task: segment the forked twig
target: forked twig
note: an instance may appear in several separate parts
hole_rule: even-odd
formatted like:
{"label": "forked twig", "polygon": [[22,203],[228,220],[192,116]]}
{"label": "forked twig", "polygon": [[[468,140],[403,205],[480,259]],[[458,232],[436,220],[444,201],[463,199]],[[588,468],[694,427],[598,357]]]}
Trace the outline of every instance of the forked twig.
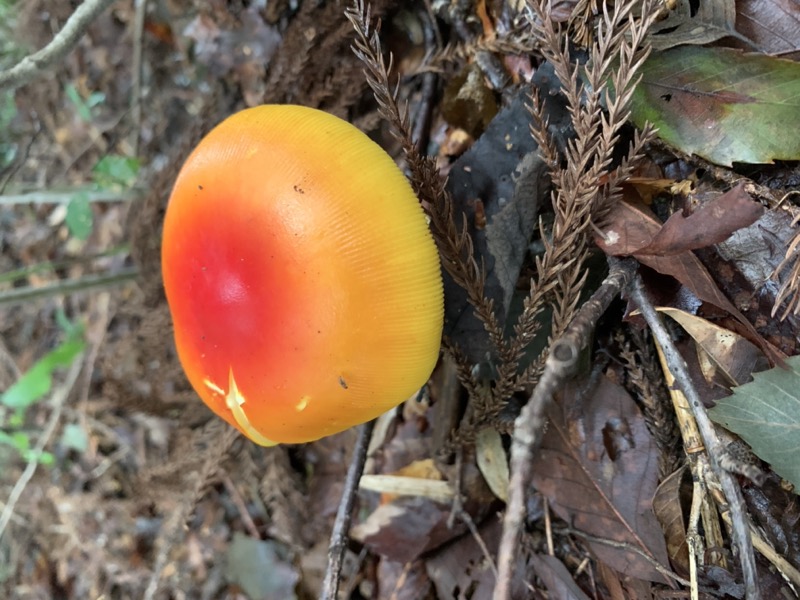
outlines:
{"label": "forked twig", "polygon": [[21,59],[16,65],[0,73],[0,89],[19,87],[51,68],[76,46],[85,33],[90,24],[107,8],[112,4],[114,0],[85,0],[69,18],[63,27],[45,47],[36,52]]}
{"label": "forked twig", "polygon": [[541,442],[541,434],[546,419],[545,414],[555,391],[572,376],[581,350],[585,347],[597,322],[616,296],[625,288],[635,272],[638,263],[633,259],[620,260],[609,258],[610,272],[601,285],[577,313],[564,334],[551,345],[544,372],[530,399],[515,422],[511,451],[511,476],[508,502],[504,516],[503,529],[498,555],[499,574],[493,600],[506,600],[510,598],[511,580],[517,547],[518,535],[523,523],[525,511],[525,490],[532,471],[532,455]]}

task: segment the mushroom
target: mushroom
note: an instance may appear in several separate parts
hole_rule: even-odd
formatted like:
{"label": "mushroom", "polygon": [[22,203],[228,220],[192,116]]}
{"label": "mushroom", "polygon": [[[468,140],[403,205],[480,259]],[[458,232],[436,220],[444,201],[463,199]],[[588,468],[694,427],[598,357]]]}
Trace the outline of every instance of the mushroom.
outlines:
{"label": "mushroom", "polygon": [[443,321],[443,288],[438,254],[423,212],[406,178],[387,154],[353,125],[321,111],[300,106],[268,105],[244,110],[224,120],[199,143],[181,169],[169,201],[163,228],[162,271],[179,359],[194,390],[213,411],[259,445],[313,441],[372,419],[404,401],[426,382],[438,358]]}

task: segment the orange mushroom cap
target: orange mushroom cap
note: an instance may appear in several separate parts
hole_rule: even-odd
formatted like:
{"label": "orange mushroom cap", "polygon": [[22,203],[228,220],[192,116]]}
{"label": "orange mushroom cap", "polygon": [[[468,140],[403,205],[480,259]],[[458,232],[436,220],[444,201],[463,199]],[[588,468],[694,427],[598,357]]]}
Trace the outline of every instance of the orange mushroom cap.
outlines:
{"label": "orange mushroom cap", "polygon": [[163,280],[173,321],[178,356],[193,388],[213,411],[260,445],[312,441],[369,420],[404,401],[427,380],[438,358],[443,320],[443,289],[438,255],[423,212],[406,178],[387,154],[356,127],[327,113],[299,106],[271,105],[244,110],[223,121],[202,140],[181,169],[170,199],[164,223],[162,254]]}

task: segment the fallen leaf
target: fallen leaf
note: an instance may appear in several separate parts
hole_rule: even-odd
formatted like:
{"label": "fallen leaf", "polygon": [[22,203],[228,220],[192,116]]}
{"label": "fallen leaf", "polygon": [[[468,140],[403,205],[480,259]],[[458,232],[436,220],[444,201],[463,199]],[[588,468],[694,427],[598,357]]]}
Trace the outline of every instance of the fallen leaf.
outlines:
{"label": "fallen leaf", "polygon": [[536,573],[545,585],[551,597],[563,600],[588,600],[588,596],[582,591],[575,581],[572,575],[563,563],[556,556],[542,555],[532,555],[531,560]]}
{"label": "fallen leaf", "polygon": [[[746,38],[763,54],[780,55],[786,58],[796,60],[800,57],[800,13],[798,9],[797,0],[737,0],[736,29]],[[752,50],[749,45],[737,41],[736,46],[746,50]]]}
{"label": "fallen leaf", "polygon": [[507,456],[499,432],[493,428],[485,428],[478,433],[476,440],[476,456],[477,464],[488,486],[499,499],[506,501],[509,485],[509,470]]}
{"label": "fallen leaf", "polygon": [[800,114],[800,64],[768,56],[748,54],[732,49],[683,46],[650,55],[641,69],[642,79],[636,87],[631,104],[632,119],[640,128],[648,121],[658,129],[658,135],[669,144],[688,154],[695,154],[720,165],[731,166],[733,162],[752,163],[771,163],[775,160],[800,160],[800,138],[789,124],[796,123]]}
{"label": "fallen leaf", "polygon": [[718,400],[716,406],[709,410],[709,416],[715,421],[738,435],[751,446],[754,453],[772,466],[776,473],[793,484],[796,488],[800,487],[800,461],[796,458],[800,452],[800,357],[795,356],[785,360],[786,368],[777,367],[754,375],[754,381],[734,389],[731,396]]}
{"label": "fallen leaf", "polygon": [[669,256],[719,243],[729,238],[733,232],[750,225],[759,219],[764,212],[764,207],[753,200],[741,184],[712,200],[703,203],[687,217],[680,210],[670,216],[648,245],[638,250],[637,254],[650,254],[662,256]]}
{"label": "fallen leaf", "polygon": [[761,346],[764,351],[772,350],[751,324],[719,289],[716,283],[703,264],[695,254],[689,251],[673,256],[667,257],[638,252],[640,248],[645,248],[663,226],[647,207],[622,201],[615,204],[608,215],[602,236],[596,235],[595,240],[599,247],[608,254],[616,256],[631,255],[642,263],[663,274],[672,276],[689,289],[699,298],[730,313],[744,326],[754,339],[764,343]]}
{"label": "fallen leaf", "polygon": [[658,451],[638,408],[625,389],[603,376],[589,398],[578,392],[575,385],[569,386],[560,402],[551,410],[550,423],[534,465],[533,486],[548,498],[553,509],[559,517],[577,529],[593,536],[629,545],[640,552],[589,540],[588,544],[599,559],[613,568],[630,576],[664,583],[665,579],[642,554],[668,568],[668,559],[663,534],[652,509],[652,500],[657,484]]}
{"label": "fallen leaf", "polygon": [[735,386],[747,383],[757,366],[766,367],[766,361],[764,356],[755,345],[733,332],[718,326],[700,317],[673,308],[657,308],[661,312],[668,315],[680,324],[683,328],[694,340],[702,351],[711,361],[715,370],[724,376],[723,384],[727,386]]}
{"label": "fallen leaf", "polygon": [[687,468],[683,467],[668,476],[658,487],[653,500],[653,510],[661,525],[665,535],[668,553],[672,564],[681,574],[685,575],[689,573],[689,551],[686,536],[686,531],[684,515],[682,507],[680,489]]}
{"label": "fallen leaf", "polygon": [[689,0],[677,0],[676,7],[670,11],[667,18],[656,23],[649,34],[648,39],[654,50],[662,50],[683,44],[703,45],[731,35],[738,35],[735,30],[736,8],[734,0],[706,0],[693,5]]}

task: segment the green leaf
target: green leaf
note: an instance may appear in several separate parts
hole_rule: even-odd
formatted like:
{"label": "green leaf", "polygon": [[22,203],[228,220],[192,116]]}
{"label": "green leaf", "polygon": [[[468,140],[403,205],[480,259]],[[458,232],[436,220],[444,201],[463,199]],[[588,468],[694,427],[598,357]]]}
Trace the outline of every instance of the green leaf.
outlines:
{"label": "green leaf", "polygon": [[69,423],[64,426],[61,437],[61,445],[67,449],[74,450],[77,452],[82,453],[87,450],[89,441],[88,435],[83,427],[74,423]]}
{"label": "green leaf", "polygon": [[38,361],[16,382],[0,396],[0,403],[12,409],[23,409],[33,404],[49,392],[52,386],[52,374],[55,369],[62,367],[68,367],[84,349],[85,343],[82,337],[82,330],[74,331],[65,341]]}
{"label": "green leaf", "polygon": [[81,96],[77,89],[72,83],[68,83],[65,87],[65,92],[68,98],[73,104],[81,119],[87,122],[91,121],[92,116],[90,107]]}
{"label": "green leaf", "polygon": [[92,171],[94,180],[100,187],[105,189],[112,188],[128,188],[132,186],[136,179],[140,166],[139,159],[117,155],[109,155],[102,158],[95,166]]}
{"label": "green leaf", "polygon": [[793,484],[796,488],[800,488],[800,462],[797,457],[800,452],[800,355],[786,360],[788,368],[777,367],[767,371],[755,374],[753,382],[735,388],[732,396],[717,401],[717,405],[708,412],[712,419],[738,435],[749,444],[757,456],[771,464],[776,473]]}
{"label": "green leaf", "polygon": [[658,135],[666,142],[688,154],[694,153],[715,163],[731,167],[732,162],[753,163],[770,163],[776,160],[800,160],[800,139],[795,126],[800,120],[800,63],[762,55],[748,54],[732,49],[686,46],[652,54],[642,67],[642,80],[636,88],[632,100],[632,119],[641,128],[647,120],[658,128]]}
{"label": "green leaf", "polygon": [[81,240],[86,240],[91,233],[93,226],[93,214],[89,198],[87,193],[83,192],[73,196],[68,204],[65,221],[71,235]]}

